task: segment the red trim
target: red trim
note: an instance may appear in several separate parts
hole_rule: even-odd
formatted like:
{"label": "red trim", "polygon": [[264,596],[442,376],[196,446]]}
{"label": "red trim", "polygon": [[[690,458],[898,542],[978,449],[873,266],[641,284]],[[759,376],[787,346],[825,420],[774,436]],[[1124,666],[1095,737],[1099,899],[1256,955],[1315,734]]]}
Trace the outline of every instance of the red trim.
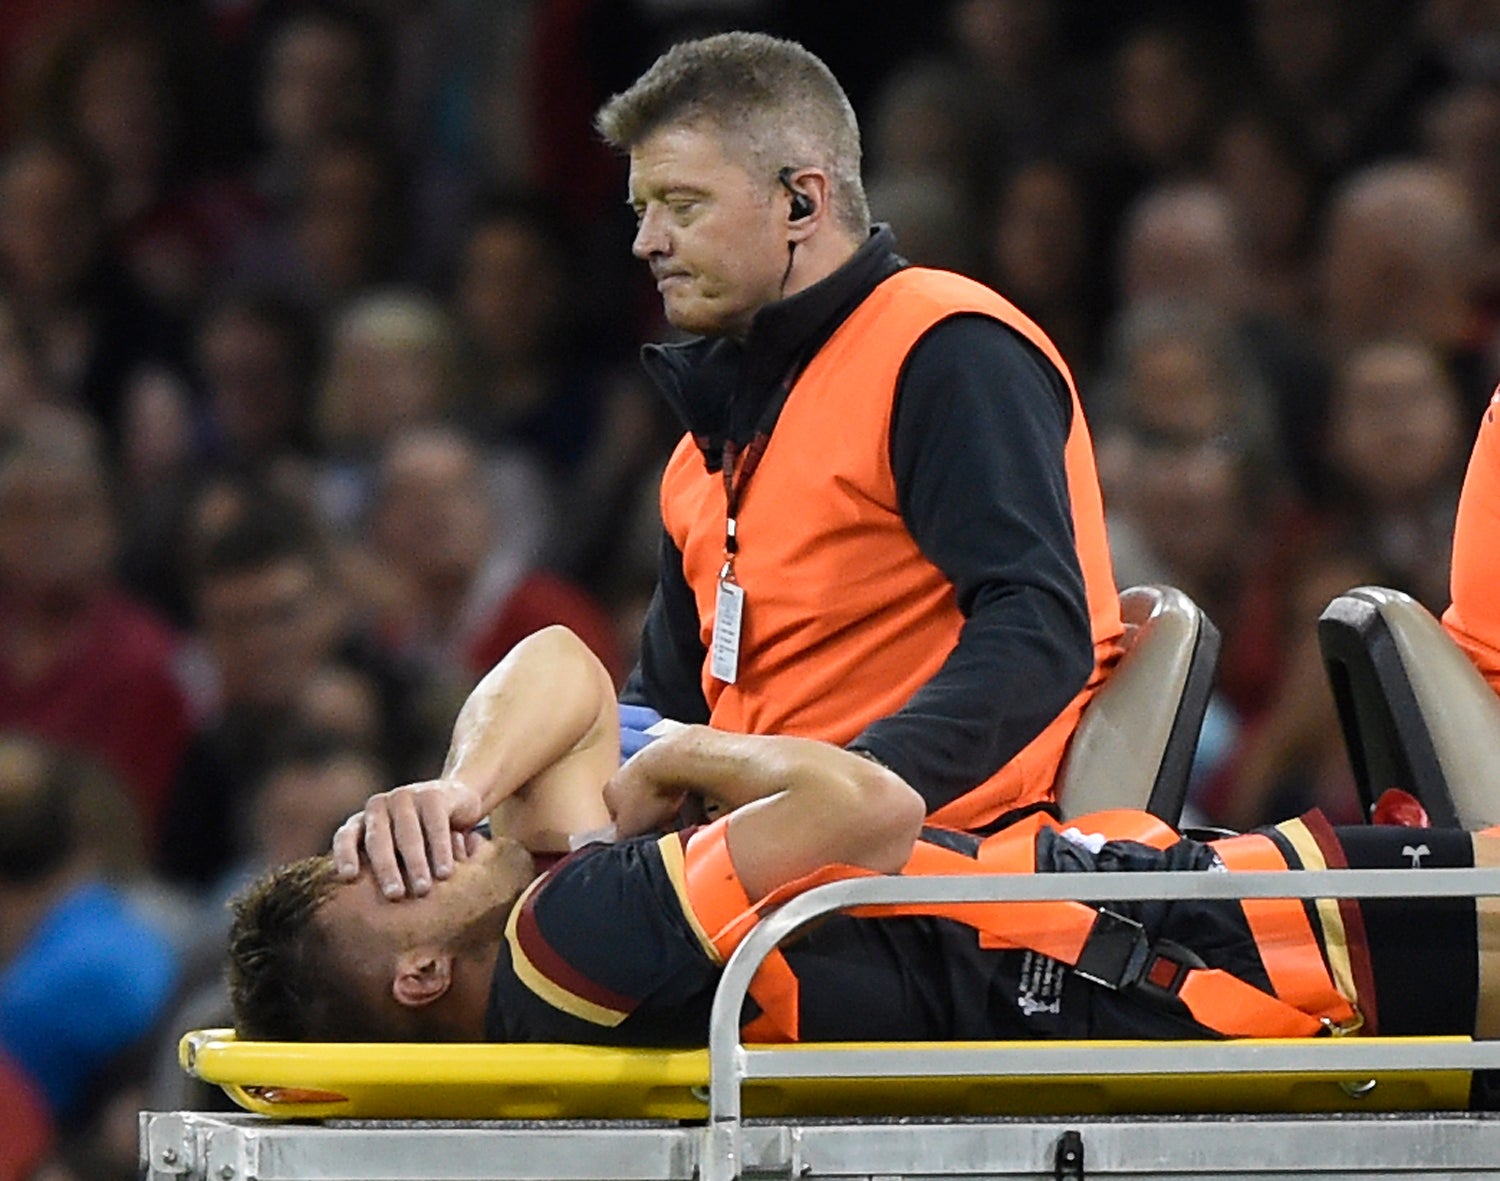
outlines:
{"label": "red trim", "polygon": [[535,913],[535,900],[546,888],[545,882],[526,899],[517,917],[516,939],[520,949],[536,970],[554,984],[575,996],[598,1006],[628,1014],[637,1007],[639,1000],[613,991],[584,976],[553,949],[541,932]]}

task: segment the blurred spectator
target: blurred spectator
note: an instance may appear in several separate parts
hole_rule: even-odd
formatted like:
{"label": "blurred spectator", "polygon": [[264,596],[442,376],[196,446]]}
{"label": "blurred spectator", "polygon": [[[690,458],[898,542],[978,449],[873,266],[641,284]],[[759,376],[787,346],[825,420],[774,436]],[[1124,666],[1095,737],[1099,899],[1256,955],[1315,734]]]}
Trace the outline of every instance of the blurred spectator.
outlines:
{"label": "blurred spectator", "polygon": [[978,142],[969,93],[950,62],[939,59],[918,61],[894,72],[885,80],[875,98],[873,118],[866,136],[865,151],[872,184],[901,176],[937,176],[955,185],[966,202],[978,188],[976,169]]}
{"label": "blurred spectator", "polygon": [[[518,452],[540,464],[552,505],[528,510],[549,531],[528,530],[558,567],[590,577],[604,573],[612,560],[620,506],[629,499],[648,469],[670,451],[671,439],[659,401],[647,390],[632,356],[599,319],[600,285],[585,280],[578,252],[568,241],[560,221],[531,195],[494,196],[477,210],[461,253],[452,307],[461,331],[467,366],[457,419],[504,460]],[[516,540],[526,519],[514,490],[502,506]]]}
{"label": "blurred spectator", "polygon": [[191,615],[178,549],[185,518],[199,486],[217,471],[268,474],[308,460],[311,447],[309,420],[315,348],[311,323],[295,305],[275,297],[236,293],[206,309],[195,333],[194,363],[197,392],[194,406],[168,405],[154,431],[159,446],[143,448],[140,416],[132,415],[122,492],[127,530],[121,562],[122,575],[133,590],[179,625],[189,626]]}
{"label": "blurred spectator", "polygon": [[1063,6],[1049,0],[957,0],[949,6],[947,23],[951,62],[970,108],[976,160],[969,162],[984,192],[992,190],[998,180],[1026,160],[1076,147],[1080,117],[1097,95],[1088,71],[1065,52]]}
{"label": "blurred spectator", "polygon": [[314,720],[327,706],[325,675],[345,665],[372,678],[379,702],[378,742],[396,777],[418,778],[435,773],[442,740],[428,732],[441,708],[424,696],[425,685],[382,653],[351,612],[352,595],[340,584],[334,558],[309,509],[264,484],[230,484],[208,487],[200,497],[187,539],[195,612],[216,679],[217,707],[193,740],[167,816],[159,865],[170,879],[201,891],[249,849],[252,796],[279,737]]}
{"label": "blurred spectator", "polygon": [[242,241],[231,275],[237,286],[274,292],[312,311],[324,312],[372,287],[401,279],[411,261],[406,257],[407,225],[403,177],[387,147],[372,139],[344,136],[331,140],[302,168],[299,187],[291,194],[283,212]]}
{"label": "blurred spectator", "polygon": [[1148,24],[1128,35],[1114,57],[1114,130],[1122,159],[1153,181],[1184,178],[1203,164],[1216,122],[1222,77],[1214,72],[1218,60],[1207,37],[1188,24]]}
{"label": "blurred spectator", "polygon": [[579,283],[575,257],[560,221],[533,197],[491,197],[473,216],[461,253],[453,304],[470,367],[461,417],[487,442],[519,445],[538,458],[554,478],[569,478],[601,444],[619,445],[599,437],[600,417],[609,376],[626,351],[591,329],[586,302],[591,298]]}
{"label": "blurred spectator", "polygon": [[458,355],[450,321],[438,303],[412,289],[387,289],[346,305],[333,320],[314,414],[320,447],[333,454],[374,455],[396,429],[444,417],[450,412],[457,383]]}
{"label": "blurred spectator", "polygon": [[120,439],[130,400],[144,379],[165,376],[181,383],[180,341],[176,328],[104,249],[105,179],[89,151],[72,141],[54,136],[24,140],[0,157],[0,275],[15,297],[15,308],[36,340],[41,372],[57,395],[79,402],[102,424],[113,442]]}
{"label": "blurred spectator", "polygon": [[36,93],[59,44],[66,39],[73,28],[100,13],[122,8],[128,0],[8,0],[0,9],[0,143],[7,142],[37,104]]}
{"label": "blurred spectator", "polygon": [[282,208],[306,187],[308,170],[331,144],[353,137],[380,137],[386,132],[390,51],[376,22],[354,5],[331,0],[292,0],[288,3],[265,3],[261,17],[262,51],[256,83],[257,114],[261,145],[255,168],[255,184],[272,209]]}
{"label": "blurred spectator", "polygon": [[1110,532],[1116,551],[1116,576],[1121,585],[1166,580],[1183,588],[1223,626],[1244,587],[1249,563],[1259,557],[1253,538],[1263,536],[1264,514],[1274,487],[1277,462],[1272,424],[1253,369],[1246,364],[1232,326],[1202,305],[1150,303],[1137,305],[1115,325],[1111,363],[1101,379],[1095,416],[1101,481],[1111,510]]}
{"label": "blurred spectator", "polygon": [[250,170],[261,205],[260,222],[240,240],[229,273],[236,287],[276,292],[320,313],[370,285],[397,280],[410,264],[407,192],[411,178],[391,136],[390,81],[391,48],[377,19],[358,4],[329,0],[274,0],[263,5],[254,19],[258,52],[253,82],[259,138]]}
{"label": "blurred spectator", "polygon": [[300,705],[303,722],[309,729],[328,734],[351,746],[357,746],[373,751],[379,749],[382,741],[383,709],[380,684],[372,672],[345,664],[330,664],[320,669],[304,688]]}
{"label": "blurred spectator", "polygon": [[1204,182],[1164,184],[1150,188],[1130,210],[1119,237],[1121,295],[1126,303],[1163,299],[1197,303],[1234,318],[1245,312],[1250,294],[1243,280],[1245,250],[1231,204],[1220,190]]}
{"label": "blurred spectator", "polygon": [[1097,280],[1096,255],[1099,245],[1092,208],[1077,171],[1059,159],[1037,158],[1019,166],[1002,181],[978,234],[985,261],[977,275],[1039,323],[1068,359],[1087,404],[1091,394],[1089,379],[1098,362],[1099,322],[1106,292]]}
{"label": "blurred spectator", "polygon": [[1413,130],[1411,119],[1413,101],[1423,83],[1410,20],[1411,5],[1402,0],[1251,0],[1249,42],[1256,73],[1254,87],[1284,125],[1297,130],[1312,157],[1326,174],[1341,172],[1408,147]]}
{"label": "blurred spectator", "polygon": [[176,673],[180,641],[163,621],[122,592],[111,573],[118,532],[95,429],[76,412],[40,405],[25,416],[17,435],[0,453],[0,727],[25,729],[98,758],[116,774],[127,789],[149,834],[158,831],[169,788],[178,771],[190,733],[189,705]]}
{"label": "blurred spectator", "polygon": [[1090,124],[1094,134],[1082,140],[1105,232],[1115,234],[1121,218],[1145,190],[1168,183],[1184,184],[1198,177],[1205,168],[1216,128],[1223,91],[1232,83],[1225,64],[1204,27],[1185,22],[1148,21],[1128,31],[1108,61],[1105,88]]}
{"label": "blurred spectator", "polygon": [[902,256],[915,265],[945,268],[968,274],[975,274],[979,252],[977,247],[973,212],[967,193],[942,174],[913,172],[884,174],[866,188],[873,220],[900,227],[897,246]]}
{"label": "blurred spectator", "polygon": [[[527,181],[532,167],[527,154],[535,138],[529,125],[526,91],[533,69],[540,68],[529,53],[538,0],[521,0],[500,6],[485,0],[454,0],[446,6],[454,42],[445,49],[446,81],[434,107],[428,108],[429,129],[436,123],[436,134],[428,134],[425,150],[445,152],[467,172],[466,181],[480,190],[516,187]],[[554,78],[554,91],[566,87],[561,78]],[[585,106],[581,114],[586,121],[591,115]]]}
{"label": "blurred spectator", "polygon": [[1238,221],[1225,193],[1207,184],[1193,183],[1152,188],[1132,207],[1119,237],[1120,283],[1125,306],[1144,301],[1180,302],[1205,308],[1231,324],[1258,379],[1269,396],[1284,463],[1304,497],[1317,499],[1326,481],[1320,446],[1327,395],[1327,363],[1300,325],[1281,320],[1255,302]]}
{"label": "blurred spectator", "polygon": [[[1114,328],[1110,361],[1100,381],[1094,421],[1116,579],[1120,586],[1162,581],[1185,590],[1219,627],[1223,639],[1214,722],[1231,736],[1263,706],[1281,672],[1279,660],[1282,638],[1275,608],[1288,574],[1281,551],[1294,524],[1282,496],[1274,432],[1266,399],[1231,325],[1201,305],[1146,304],[1133,307]],[[1201,797],[1208,777],[1223,768],[1205,767],[1192,786],[1194,804],[1211,808]]]}
{"label": "blurred spectator", "polygon": [[392,67],[385,89],[386,121],[405,176],[404,192],[411,211],[407,228],[411,250],[409,277],[436,286],[451,270],[474,196],[492,185],[514,185],[523,182],[525,166],[524,115],[520,76],[525,64],[521,58],[535,0],[512,0],[501,5],[480,0],[444,0],[440,3],[409,3],[404,0],[358,0],[360,7],[376,21]]}
{"label": "blurred spectator", "polygon": [[1229,117],[1222,125],[1212,151],[1211,176],[1232,207],[1244,253],[1244,280],[1251,290],[1246,302],[1269,316],[1293,326],[1307,323],[1316,310],[1316,294],[1312,270],[1311,249],[1322,196],[1322,177],[1293,135],[1266,112],[1249,106]]}
{"label": "blurred spectator", "polygon": [[1500,207],[1494,196],[1500,192],[1500,80],[1487,85],[1469,84],[1439,94],[1422,110],[1424,154],[1448,169],[1466,190],[1471,207],[1479,221],[1482,242],[1477,281],[1477,297],[1482,307],[1485,334],[1493,339],[1500,324]]}
{"label": "blurred spectator", "polygon": [[[389,441],[405,428],[450,419],[457,409],[461,356],[451,320],[437,301],[413,289],[390,289],[370,294],[344,307],[332,322],[313,418],[319,451],[314,488],[320,513],[340,537],[354,537],[363,526],[373,501],[379,456]],[[535,463],[519,448],[496,446],[486,467],[486,485],[513,524],[512,543],[531,555],[542,552],[553,524],[548,488]]]}
{"label": "blurred spectator", "polygon": [[195,360],[207,421],[206,458],[237,471],[263,469],[281,456],[306,452],[309,447],[310,392],[315,363],[315,342],[311,323],[295,305],[274,296],[248,293],[232,294],[207,309],[197,325]]}
{"label": "blurred spectator", "polygon": [[1425,346],[1385,340],[1354,349],[1339,367],[1330,408],[1328,450],[1334,481],[1330,508],[1290,556],[1278,588],[1279,638],[1275,645],[1283,670],[1258,711],[1247,715],[1247,732],[1236,755],[1236,765],[1209,805],[1222,823],[1241,828],[1285,817],[1315,805],[1343,821],[1361,819],[1316,639],[1315,621],[1330,599],[1353,585],[1373,583],[1405,589],[1438,613],[1446,603],[1449,556],[1463,442],[1458,394],[1435,356]]}
{"label": "blurred spectator", "polygon": [[374,140],[349,139],[328,144],[308,168],[295,215],[295,261],[304,269],[312,303],[332,304],[373,285],[401,277],[406,245],[406,214],[401,175],[385,149]]}
{"label": "blurred spectator", "polygon": [[1467,193],[1451,173],[1440,165],[1418,160],[1393,160],[1364,168],[1341,183],[1332,196],[1321,242],[1320,281],[1322,323],[1331,350],[1336,354],[1370,341],[1395,338],[1421,342],[1436,351],[1462,392],[1467,410],[1477,417],[1495,381],[1476,294],[1483,237]]}
{"label": "blurred spectator", "polygon": [[431,671],[456,677],[466,690],[527,635],[551,624],[566,624],[591,647],[618,682],[625,672],[607,615],[583,590],[536,565],[509,540],[510,517],[497,513],[485,489],[481,451],[469,438],[453,428],[412,428],[393,437],[382,459],[379,497],[373,517],[372,538],[376,548],[404,580],[408,595],[404,616],[390,620],[388,631],[402,650],[418,657]]}
{"label": "blurred spectator", "polygon": [[136,283],[154,299],[178,315],[190,315],[215,270],[257,213],[251,188],[242,181],[222,175],[211,161],[212,121],[204,104],[213,92],[205,83],[215,64],[203,23],[194,14],[159,4],[136,4],[80,24],[58,49],[43,95],[41,117],[46,125],[89,145],[102,171],[104,215],[114,249]]}
{"label": "blurred spectator", "polygon": [[86,819],[90,795],[111,790],[87,766],[33,740],[9,734],[0,738],[0,985],[0,1046],[39,1086],[52,1113],[64,1130],[82,1128],[100,1097],[95,1092],[114,1060],[147,1035],[171,998],[179,969],[167,939],[134,909],[123,893],[104,878],[100,860],[103,844]]}
{"label": "blurred spectator", "polygon": [[321,458],[316,488],[321,515],[341,534],[352,532],[368,510],[372,494],[375,462],[384,443],[401,427],[441,419],[450,412],[457,387],[458,356],[450,322],[438,303],[416,290],[390,289],[361,298],[344,307],[330,324],[320,380],[313,409],[314,429]]}
{"label": "blurred spectator", "polygon": [[1231,325],[1202,305],[1146,302],[1125,313],[1113,328],[1110,360],[1098,383],[1095,417],[1101,483],[1109,505],[1111,539],[1119,585],[1165,580],[1186,590],[1223,628],[1231,627],[1254,565],[1266,561],[1265,544],[1279,490],[1280,459],[1263,391]]}
{"label": "blurred spectator", "polygon": [[1337,490],[1332,524],[1345,545],[1367,555],[1378,568],[1381,583],[1409,592],[1437,615],[1446,607],[1453,524],[1461,479],[1465,426],[1459,394],[1436,354],[1423,345],[1398,341],[1376,341],[1353,350],[1340,365],[1335,380],[1330,414],[1328,448]]}

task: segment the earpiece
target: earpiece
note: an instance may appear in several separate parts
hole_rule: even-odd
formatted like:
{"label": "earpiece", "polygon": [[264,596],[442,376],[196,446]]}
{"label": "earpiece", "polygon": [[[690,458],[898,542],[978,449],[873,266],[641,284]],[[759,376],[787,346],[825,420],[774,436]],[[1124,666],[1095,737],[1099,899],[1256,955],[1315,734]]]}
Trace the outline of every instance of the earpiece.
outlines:
{"label": "earpiece", "polygon": [[811,216],[815,211],[815,205],[812,198],[792,185],[790,178],[792,171],[791,166],[782,168],[778,173],[778,179],[791,196],[789,219],[793,221],[799,221]]}

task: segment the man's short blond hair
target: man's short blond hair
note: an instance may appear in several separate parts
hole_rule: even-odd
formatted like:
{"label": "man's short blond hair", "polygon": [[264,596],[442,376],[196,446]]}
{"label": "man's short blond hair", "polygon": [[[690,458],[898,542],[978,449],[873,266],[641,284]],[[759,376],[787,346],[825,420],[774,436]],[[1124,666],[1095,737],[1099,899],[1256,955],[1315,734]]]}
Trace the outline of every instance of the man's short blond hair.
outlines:
{"label": "man's short blond hair", "polygon": [[772,184],[781,168],[817,167],[829,175],[832,191],[832,211],[839,225],[860,240],[868,232],[870,217],[860,173],[861,145],[857,118],[843,89],[823,61],[798,43],[758,33],[732,32],[677,44],[667,51],[627,90],[610,98],[596,115],[595,126],[609,145],[626,153],[659,130],[680,126],[709,127],[722,137],[725,153]]}

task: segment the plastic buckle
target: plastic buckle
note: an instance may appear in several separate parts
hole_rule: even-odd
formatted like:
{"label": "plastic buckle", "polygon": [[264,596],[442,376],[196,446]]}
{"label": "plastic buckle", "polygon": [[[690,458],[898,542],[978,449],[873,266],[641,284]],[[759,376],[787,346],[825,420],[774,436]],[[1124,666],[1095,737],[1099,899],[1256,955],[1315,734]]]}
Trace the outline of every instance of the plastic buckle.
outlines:
{"label": "plastic buckle", "polygon": [[1136,983],[1144,972],[1151,954],[1151,949],[1143,924],[1105,908],[1099,908],[1095,919],[1073,969],[1074,973],[1084,979],[1115,991]]}
{"label": "plastic buckle", "polygon": [[1134,983],[1135,990],[1157,1000],[1169,1000],[1177,996],[1189,972],[1206,967],[1205,961],[1192,951],[1169,940],[1160,940],[1149,949],[1149,959],[1141,975]]}
{"label": "plastic buckle", "polygon": [[1192,951],[1167,939],[1151,944],[1141,923],[1101,907],[1073,970],[1077,976],[1114,991],[1129,989],[1156,1000],[1169,1000],[1176,997],[1190,971],[1206,967],[1205,962]]}

